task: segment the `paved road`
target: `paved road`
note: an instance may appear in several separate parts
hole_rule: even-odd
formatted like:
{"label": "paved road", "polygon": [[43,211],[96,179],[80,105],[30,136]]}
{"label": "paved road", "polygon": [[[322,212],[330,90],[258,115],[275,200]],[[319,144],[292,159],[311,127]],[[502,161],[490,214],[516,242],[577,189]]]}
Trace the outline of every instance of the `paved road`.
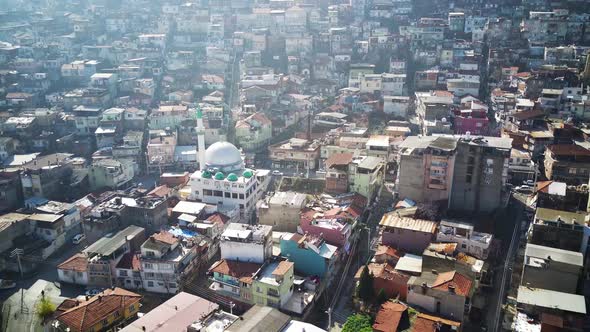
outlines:
{"label": "paved road", "polygon": [[375,206],[370,209],[371,212],[367,219],[366,226],[368,227],[360,229],[360,236],[356,254],[353,258],[354,260],[349,270],[338,300],[334,306],[332,313],[333,328],[338,331],[349,316],[354,313],[354,309],[352,305],[352,297],[355,291],[354,276],[360,267],[368,262],[373,253],[370,249],[377,239],[378,236],[377,227],[383,215],[393,205],[393,196],[384,185],[379,200]]}
{"label": "paved road", "polygon": [[502,331],[501,322],[503,314],[501,309],[505,299],[512,269],[512,265],[517,252],[521,231],[521,222],[525,216],[524,210],[525,206],[518,200],[512,197],[508,209],[512,224],[504,233],[504,244],[502,252],[502,259],[499,260],[500,263],[495,269],[493,293],[488,297],[489,301],[486,319],[490,332]]}

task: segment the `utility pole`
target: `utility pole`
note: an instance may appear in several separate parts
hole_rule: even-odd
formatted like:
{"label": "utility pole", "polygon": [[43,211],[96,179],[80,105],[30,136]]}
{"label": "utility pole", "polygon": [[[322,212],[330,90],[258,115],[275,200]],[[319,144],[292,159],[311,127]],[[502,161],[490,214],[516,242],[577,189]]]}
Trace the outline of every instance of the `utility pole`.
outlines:
{"label": "utility pole", "polygon": [[332,324],[332,307],[329,307],[327,311],[325,311],[328,315],[328,329],[326,330],[330,331]]}
{"label": "utility pole", "polygon": [[10,257],[15,257],[16,255],[19,270],[21,278],[23,278],[23,272],[21,262],[21,257],[24,253],[24,250],[22,249],[16,248],[10,253]]}
{"label": "utility pole", "polygon": [[232,302],[234,301],[230,301],[229,305],[230,307],[230,314],[233,315],[233,309],[235,305],[236,304]]}

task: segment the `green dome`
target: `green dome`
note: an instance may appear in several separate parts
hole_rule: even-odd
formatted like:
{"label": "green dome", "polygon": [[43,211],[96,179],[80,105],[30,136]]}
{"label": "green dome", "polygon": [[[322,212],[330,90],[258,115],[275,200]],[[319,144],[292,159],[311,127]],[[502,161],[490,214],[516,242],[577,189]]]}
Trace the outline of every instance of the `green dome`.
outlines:
{"label": "green dome", "polygon": [[230,173],[227,178],[228,181],[230,181],[234,182],[238,180],[238,176],[234,173]]}
{"label": "green dome", "polygon": [[201,175],[204,178],[211,178],[212,176],[211,172],[210,172],[207,170],[206,170],[202,172]]}
{"label": "green dome", "polygon": [[248,169],[243,172],[243,176],[246,178],[251,178],[253,175],[253,171]]}
{"label": "green dome", "polygon": [[218,180],[223,180],[225,177],[223,173],[221,172],[217,172],[215,175],[215,179]]}

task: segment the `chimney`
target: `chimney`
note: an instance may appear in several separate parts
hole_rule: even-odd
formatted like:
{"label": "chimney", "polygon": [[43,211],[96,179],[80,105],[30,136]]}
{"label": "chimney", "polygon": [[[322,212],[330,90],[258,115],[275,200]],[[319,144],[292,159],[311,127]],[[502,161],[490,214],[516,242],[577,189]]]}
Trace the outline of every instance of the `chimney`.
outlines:
{"label": "chimney", "polygon": [[101,302],[102,298],[102,297],[100,294],[98,297],[98,301]]}

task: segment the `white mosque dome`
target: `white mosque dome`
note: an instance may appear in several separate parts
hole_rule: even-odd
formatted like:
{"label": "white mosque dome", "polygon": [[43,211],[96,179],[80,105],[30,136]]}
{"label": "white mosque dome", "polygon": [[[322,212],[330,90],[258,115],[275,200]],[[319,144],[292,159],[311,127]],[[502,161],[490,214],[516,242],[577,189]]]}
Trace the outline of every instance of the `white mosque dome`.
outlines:
{"label": "white mosque dome", "polygon": [[207,148],[205,152],[205,163],[207,168],[216,168],[220,171],[224,172],[228,172],[242,169],[244,167],[242,157],[240,151],[232,144],[228,142],[216,142]]}

